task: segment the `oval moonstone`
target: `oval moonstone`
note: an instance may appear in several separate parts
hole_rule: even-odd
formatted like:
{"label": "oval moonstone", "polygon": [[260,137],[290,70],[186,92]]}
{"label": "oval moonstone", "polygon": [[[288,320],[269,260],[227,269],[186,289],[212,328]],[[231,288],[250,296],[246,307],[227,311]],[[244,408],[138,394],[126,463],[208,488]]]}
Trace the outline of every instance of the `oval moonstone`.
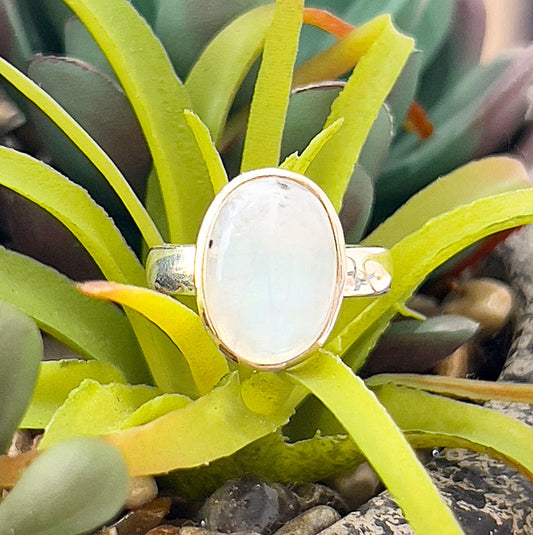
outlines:
{"label": "oval moonstone", "polygon": [[210,208],[201,229],[198,244],[197,269],[201,275],[197,280],[199,302],[204,320],[225,352],[235,359],[256,367],[281,368],[302,357],[324,340],[331,329],[340,305],[342,287],[341,280],[344,245],[338,220],[332,206],[318,187],[304,177],[276,169],[244,174],[225,187]]}

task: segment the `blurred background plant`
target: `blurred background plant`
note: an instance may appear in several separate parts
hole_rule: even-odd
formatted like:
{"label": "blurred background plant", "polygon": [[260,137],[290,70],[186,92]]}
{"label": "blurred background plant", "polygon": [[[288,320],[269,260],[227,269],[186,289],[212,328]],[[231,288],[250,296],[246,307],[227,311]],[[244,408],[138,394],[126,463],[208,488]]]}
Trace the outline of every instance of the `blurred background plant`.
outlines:
{"label": "blurred background plant", "polygon": [[[305,21],[281,145],[281,159],[293,164],[314,139],[320,149],[337,131],[340,121],[321,133],[333,103],[345,87],[355,59],[342,49],[354,29],[382,13],[391,13],[397,27],[415,38],[418,51],[412,54],[370,131],[344,197],[341,215],[348,241],[357,243],[418,190],[447,172],[451,175],[408,207],[396,220],[405,223],[380,227],[369,238],[390,247],[413,232],[420,241],[429,230],[416,234],[427,219],[487,195],[496,195],[529,186],[526,174],[516,161],[494,158],[458,167],[493,152],[520,152],[522,135],[527,145],[527,90],[533,77],[533,48],[513,51],[487,65],[479,65],[484,25],[483,3],[477,0],[316,2],[342,17],[342,21],[312,9],[304,12]],[[76,293],[72,284],[23,257],[3,252],[2,274],[11,286],[0,285],[1,299],[22,303],[27,295],[26,312],[39,321],[39,326],[82,354],[99,360],[95,369],[73,360],[68,370],[63,362],[42,366],[42,381],[22,426],[47,428],[45,447],[73,433],[117,434],[117,441],[134,452],[137,436],[123,431],[169,413],[182,425],[180,408],[189,408],[195,422],[205,420],[202,407],[186,398],[208,393],[227,369],[202,333],[198,318],[188,309],[168,308],[193,330],[192,345],[169,327],[162,315],[150,318],[169,334],[187,357],[202,358],[204,363],[185,361],[170,342],[128,310],[128,319],[108,303],[96,302]],[[1,123],[3,144],[39,157],[87,189],[93,199],[111,215],[139,259],[129,253],[111,223],[75,188],[60,186],[53,170],[14,158],[8,163],[15,177],[24,172],[36,183],[25,190],[30,201],[2,189],[3,242],[6,246],[52,266],[76,280],[102,277],[143,287],[143,242],[124,205],[126,198],[113,192],[108,180],[85,155],[46,116],[6,82]],[[137,87],[120,85],[117,76],[84,26],[61,1],[0,1],[0,53],[60,103],[110,156],[147,207],[164,239],[174,239],[168,229],[156,178],[147,144],[146,121],[142,130],[127,98]],[[251,68],[232,105],[228,120],[213,121],[195,89],[201,86],[201,71],[193,68],[215,33],[242,13],[267,2],[190,2],[174,0],[152,2],[139,0],[132,3],[161,40],[190,97],[193,110],[203,119],[220,151],[230,178],[239,172],[251,95],[259,67],[253,64],[260,51],[245,58]],[[479,331],[477,322],[458,315],[440,315],[422,323],[420,313],[403,311],[418,318],[393,325],[367,364],[367,375],[385,371],[427,371]],[[237,406],[238,386],[235,376],[203,398],[250,419],[250,406],[264,416],[259,432],[253,425],[241,445],[253,443],[234,464],[196,474],[189,492],[204,492],[223,476],[253,465],[259,448],[286,454],[287,446],[276,432],[255,446],[252,441],[280,427],[293,409],[278,401],[288,395],[284,383],[258,374],[241,385],[246,404]],[[358,339],[348,323],[359,309],[345,308],[329,349],[343,354],[356,372],[407,294],[393,294],[375,326]],[[299,445],[304,455],[306,447],[314,448],[313,470],[307,472],[316,474],[335,442],[337,468],[356,458],[353,445],[334,436]],[[156,297],[139,289],[122,295],[120,288],[86,286],[85,291],[134,308]],[[189,176],[181,193],[188,189],[199,214],[210,198]],[[409,294],[439,262],[432,260],[420,267],[407,284]],[[277,470],[302,473],[308,467],[294,463],[291,455]],[[192,242],[198,221],[193,220],[177,232]],[[340,207],[344,185],[327,176],[335,198]],[[275,394],[271,406],[260,401],[256,392],[266,389]],[[197,138],[205,134],[191,113],[186,120]],[[167,471],[177,459],[164,453],[158,471]],[[381,89],[379,77],[361,96],[362,101]],[[311,435],[330,424],[311,419]],[[184,450],[197,450],[195,460],[207,454],[193,441]],[[180,485],[185,489],[191,474],[185,470]],[[51,306],[41,304],[49,298],[53,304],[54,317],[47,317]],[[100,260],[97,268],[83,247]],[[153,73],[158,82],[171,71]],[[153,301],[165,312],[168,301]],[[294,424],[296,439],[306,434]],[[376,389],[386,393],[388,387],[378,382]],[[76,232],[83,246],[64,227]],[[406,280],[410,268],[403,257]],[[46,210],[61,216],[60,224]],[[351,153],[346,161],[356,161],[357,154]],[[173,118],[184,128],[183,116]],[[457,234],[457,224],[445,228]],[[72,424],[81,413],[79,428]],[[91,224],[79,225],[83,216]]]}

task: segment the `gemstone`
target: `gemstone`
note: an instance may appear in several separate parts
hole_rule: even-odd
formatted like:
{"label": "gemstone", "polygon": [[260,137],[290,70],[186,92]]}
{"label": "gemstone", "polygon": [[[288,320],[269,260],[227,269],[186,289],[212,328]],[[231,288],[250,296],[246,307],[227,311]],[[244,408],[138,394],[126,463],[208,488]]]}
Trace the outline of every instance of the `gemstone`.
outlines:
{"label": "gemstone", "polygon": [[277,169],[248,173],[231,182],[219,195],[209,209],[199,234],[196,270],[198,300],[204,321],[223,350],[233,358],[256,367],[281,368],[305,355],[323,341],[331,329],[341,302],[345,261],[342,231],[334,210],[323,192],[313,183],[302,176]]}

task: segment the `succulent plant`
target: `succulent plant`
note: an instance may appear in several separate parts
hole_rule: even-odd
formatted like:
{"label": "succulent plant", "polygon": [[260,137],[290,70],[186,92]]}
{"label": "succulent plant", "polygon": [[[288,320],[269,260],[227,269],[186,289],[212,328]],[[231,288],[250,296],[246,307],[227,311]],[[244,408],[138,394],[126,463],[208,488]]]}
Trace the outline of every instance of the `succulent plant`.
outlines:
{"label": "succulent plant", "polygon": [[[61,532],[74,535],[94,529],[113,517],[121,508],[127,495],[129,480],[124,459],[117,449],[96,438],[77,438],[64,442],[49,450],[30,466],[7,496],[0,503],[0,533],[8,535],[30,533],[42,535]],[[42,342],[39,330],[35,322],[17,309],[5,303],[0,303],[0,376],[2,380],[0,391],[1,404],[0,415],[0,452],[5,453],[11,444],[12,439],[30,401],[37,378],[42,354]],[[18,472],[28,464],[34,453],[30,451],[18,456],[16,465],[1,463],[0,469],[6,475]]]}
{"label": "succulent plant", "polygon": [[[329,342],[300,365],[277,374],[230,367],[204,328],[194,306],[147,289],[139,248],[134,254],[113,221],[86,191],[39,159],[10,148],[0,146],[0,184],[49,212],[81,242],[108,281],[75,285],[59,273],[23,255],[2,248],[0,299],[21,308],[44,329],[89,360],[43,362],[33,398],[20,426],[45,430],[33,469],[67,439],[81,435],[103,436],[123,452],[131,476],[172,473],[173,483],[193,495],[203,495],[223,479],[246,472],[281,480],[315,480],[368,459],[395,497],[415,529],[421,533],[462,533],[459,527],[409,446],[462,445],[493,452],[532,473],[531,429],[505,416],[450,398],[532,400],[530,387],[428,377],[376,376],[364,382],[357,376],[369,353],[398,311],[413,316],[404,304],[431,272],[462,249],[493,233],[533,221],[533,195],[525,168],[515,159],[495,156],[470,163],[434,180],[361,241],[391,248],[396,284],[383,297],[345,302]],[[390,115],[382,106],[393,87],[408,86],[392,110],[408,110],[418,75],[411,54],[415,42],[396,30],[389,15],[378,15],[375,2],[354,2],[360,21],[370,20],[355,29],[322,11],[305,9],[301,0],[278,0],[275,5],[262,5],[237,17],[229,6],[184,60],[188,78],[182,83],[147,21],[156,29],[170,21],[161,11],[167,3],[129,2],[122,0],[69,0],[40,4],[62,28],[70,7],[84,24],[69,20],[75,46],[88,29],[108,60],[104,61],[90,39],[84,53],[121,86],[80,60],[35,58],[32,65],[37,84],[13,66],[27,59],[18,32],[12,62],[0,59],[0,73],[12,86],[14,101],[22,95],[45,114],[89,159],[104,189],[91,191],[113,212],[105,190],[113,189],[119,201],[115,217],[126,211],[148,247],[164,242],[193,243],[206,206],[229,178],[215,143],[239,139],[245,126],[240,170],[280,166],[313,178],[340,210],[347,188],[367,199],[363,218],[352,218],[362,234],[370,213],[368,201],[373,197],[369,163],[387,151],[379,132],[390,130]],[[50,96],[59,74],[77,71],[85,88],[93,81],[111,103],[110,116],[127,97],[148,147],[153,168],[147,183],[146,209],[119,168],[92,138],[97,138],[109,153],[120,136],[107,146],[98,128],[90,133],[86,99],[81,120],[86,132]],[[283,143],[291,111],[299,98],[315,97],[331,89],[336,96],[315,135],[308,126],[303,131],[309,143],[295,153]],[[440,46],[423,38],[448,35],[449,27],[428,31],[426,26],[442,8],[451,18],[454,2],[411,2],[387,2],[399,21],[420,15],[416,44],[431,56]],[[342,36],[322,54],[294,69],[302,20],[328,30],[342,28]],[[238,111],[228,120],[230,112],[242,83],[262,52],[246,124]],[[319,90],[298,91],[290,98],[293,81],[319,83]],[[25,17],[22,4],[8,13],[10,22]],[[324,404],[311,412],[307,394],[312,393]],[[345,83],[322,84],[353,69]],[[0,472],[0,486],[14,483],[8,471]],[[23,494],[13,491],[0,510]],[[217,26],[230,20],[229,24],[210,41]],[[283,429],[290,430],[294,443],[283,438]],[[192,18],[200,3],[189,3]],[[50,88],[43,80],[54,69]],[[368,169],[356,165],[366,155]],[[35,111],[35,123],[48,124]],[[15,4],[3,2],[4,13]],[[498,433],[501,425],[514,432]],[[123,305],[124,313],[107,301]],[[7,467],[16,462],[4,457]]]}

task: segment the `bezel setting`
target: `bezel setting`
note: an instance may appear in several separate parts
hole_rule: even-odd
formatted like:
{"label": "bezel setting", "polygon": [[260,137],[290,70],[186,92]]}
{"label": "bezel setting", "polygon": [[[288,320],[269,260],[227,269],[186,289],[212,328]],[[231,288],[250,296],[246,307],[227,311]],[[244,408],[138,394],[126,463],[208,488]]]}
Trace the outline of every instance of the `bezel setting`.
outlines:
{"label": "bezel setting", "polygon": [[[314,182],[303,176],[286,170],[275,168],[268,168],[244,173],[233,180],[218,193],[208,209],[204,218],[198,235],[194,268],[194,274],[197,296],[198,310],[205,325],[222,352],[235,361],[243,363],[258,369],[279,370],[298,363],[323,344],[333,328],[342,301],[347,269],[346,252],[342,228],[334,207],[325,194]],[[329,225],[331,244],[334,257],[334,279],[331,283],[331,299],[329,307],[323,318],[319,332],[305,344],[304,349],[299,349],[290,354],[275,356],[264,361],[250,352],[243,352],[241,347],[238,351],[232,342],[218,323],[209,306],[210,297],[208,287],[210,253],[213,237],[220,215],[231,198],[242,189],[259,182],[271,180],[296,185],[312,196],[317,200]],[[311,293],[314,288],[308,288]]]}

